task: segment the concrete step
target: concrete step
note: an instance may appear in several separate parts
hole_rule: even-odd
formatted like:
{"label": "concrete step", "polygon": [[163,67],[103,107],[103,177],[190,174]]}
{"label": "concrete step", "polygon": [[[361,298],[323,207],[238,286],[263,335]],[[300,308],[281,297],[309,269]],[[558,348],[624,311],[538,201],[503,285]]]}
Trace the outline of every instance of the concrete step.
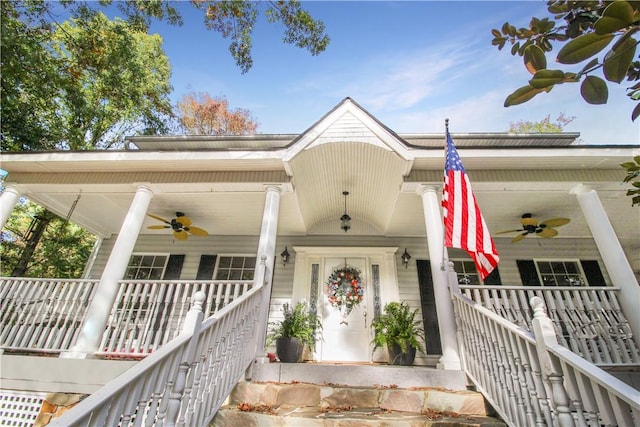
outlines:
{"label": "concrete step", "polygon": [[489,415],[490,409],[481,394],[467,389],[464,373],[454,371],[444,371],[426,367],[400,367],[384,365],[307,363],[295,364],[272,363],[254,366],[250,381],[243,381],[237,385],[226,403],[220,410],[209,427],[264,426],[302,427],[385,426],[412,427],[416,426],[477,427],[505,427],[504,423]]}
{"label": "concrete step", "polygon": [[373,387],[377,386],[405,388],[414,387],[439,387],[451,390],[467,390],[468,383],[464,372],[453,370],[443,370],[428,366],[395,366],[383,364],[365,363],[327,363],[310,362],[306,363],[255,363],[251,371],[251,380],[258,382],[272,382],[281,383],[302,382],[316,384],[328,384]]}

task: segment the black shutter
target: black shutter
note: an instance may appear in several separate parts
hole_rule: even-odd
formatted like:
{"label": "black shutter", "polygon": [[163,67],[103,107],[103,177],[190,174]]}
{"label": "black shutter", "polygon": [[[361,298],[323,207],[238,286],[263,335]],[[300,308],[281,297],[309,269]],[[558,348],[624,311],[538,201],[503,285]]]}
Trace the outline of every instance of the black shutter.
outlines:
{"label": "black shutter", "polygon": [[441,340],[437,315],[435,297],[432,277],[430,265],[430,261],[426,260],[416,260],[421,303],[421,308],[426,339],[426,350],[427,354],[434,355],[442,354]]}
{"label": "black shutter", "polygon": [[521,280],[523,285],[528,286],[541,286],[535,266],[534,260],[516,260],[517,266],[520,274]]}
{"label": "black shutter", "polygon": [[606,286],[605,280],[601,271],[598,261],[594,260],[580,260],[581,265],[586,277],[589,286]]}
{"label": "black shutter", "polygon": [[483,283],[486,285],[502,285],[501,280],[499,272],[497,267],[484,279]]}
{"label": "black shutter", "polygon": [[196,280],[212,280],[216,261],[218,255],[202,255],[200,259],[198,270],[196,276]]}
{"label": "black shutter", "polygon": [[186,255],[170,255],[168,260],[164,274],[163,280],[175,280],[180,278],[180,276],[185,256]]}

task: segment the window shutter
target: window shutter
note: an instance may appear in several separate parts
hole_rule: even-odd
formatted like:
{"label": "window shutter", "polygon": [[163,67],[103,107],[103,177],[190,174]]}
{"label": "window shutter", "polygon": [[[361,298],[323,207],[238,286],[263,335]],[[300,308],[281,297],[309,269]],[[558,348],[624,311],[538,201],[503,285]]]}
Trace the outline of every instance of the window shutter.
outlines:
{"label": "window shutter", "polygon": [[523,285],[528,286],[541,286],[535,266],[534,260],[516,260],[517,266],[520,274],[521,280]]}
{"label": "window shutter", "polygon": [[200,259],[198,270],[196,276],[196,280],[212,280],[216,261],[218,255],[202,255]]}
{"label": "window shutter", "polygon": [[580,260],[581,265],[586,277],[589,286],[606,286],[606,283],[599,265],[598,261],[594,260]]}
{"label": "window shutter", "polygon": [[433,285],[433,281],[430,266],[430,261],[426,260],[416,260],[420,293],[422,314],[426,339],[426,353],[433,355],[442,354],[441,340],[437,315],[435,297]]}
{"label": "window shutter", "polygon": [[181,273],[185,255],[170,255],[167,263],[164,275],[163,280],[175,280],[180,278]]}
{"label": "window shutter", "polygon": [[485,279],[483,283],[486,285],[502,285],[501,280],[499,272],[497,266]]}

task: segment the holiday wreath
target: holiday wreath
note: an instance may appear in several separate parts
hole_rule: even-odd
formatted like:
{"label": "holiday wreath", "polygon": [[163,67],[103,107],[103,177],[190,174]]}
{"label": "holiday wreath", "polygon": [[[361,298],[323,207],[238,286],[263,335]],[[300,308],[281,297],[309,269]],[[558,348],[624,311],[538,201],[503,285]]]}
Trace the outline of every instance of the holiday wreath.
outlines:
{"label": "holiday wreath", "polygon": [[344,314],[348,315],[354,306],[358,305],[363,300],[364,290],[362,282],[360,278],[360,271],[353,267],[346,266],[335,269],[331,274],[326,284],[326,291],[329,302],[332,306],[341,310]]}

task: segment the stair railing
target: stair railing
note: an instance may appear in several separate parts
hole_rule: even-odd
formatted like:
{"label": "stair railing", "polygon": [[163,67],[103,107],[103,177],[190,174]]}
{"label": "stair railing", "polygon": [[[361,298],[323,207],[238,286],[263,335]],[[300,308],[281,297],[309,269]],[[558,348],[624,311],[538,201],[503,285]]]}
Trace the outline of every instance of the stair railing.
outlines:
{"label": "stair railing", "polygon": [[534,312],[533,324],[534,334],[514,324],[460,293],[454,273],[450,283],[459,336],[461,360],[467,375],[504,421],[510,426],[560,427],[581,426],[591,427],[640,425],[640,392],[607,373],[559,344],[551,321],[545,312],[543,299],[534,296],[530,302]]}
{"label": "stair railing", "polygon": [[261,313],[265,293],[269,293],[271,287],[262,285],[251,289],[204,321],[202,310],[205,299],[204,292],[196,292],[182,330],[181,334],[91,395],[60,417],[51,421],[50,427],[100,426],[109,427],[162,426],[207,426],[232,390],[254,361],[257,353],[257,340],[266,324]]}

